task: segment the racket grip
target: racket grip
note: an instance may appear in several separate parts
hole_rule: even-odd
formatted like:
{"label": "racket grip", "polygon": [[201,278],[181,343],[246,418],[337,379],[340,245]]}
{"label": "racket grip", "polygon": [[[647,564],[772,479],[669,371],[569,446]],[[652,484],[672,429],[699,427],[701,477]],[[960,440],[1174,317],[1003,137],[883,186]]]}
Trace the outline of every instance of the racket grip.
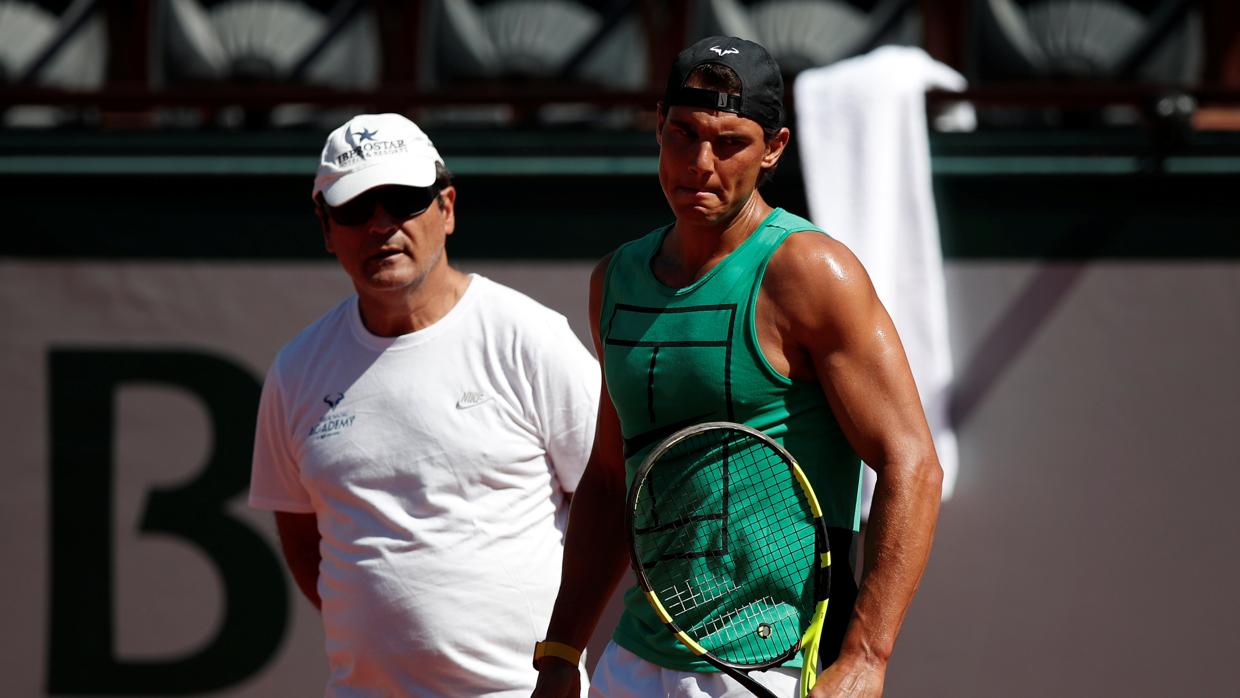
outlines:
{"label": "racket grip", "polygon": [[802,639],[802,658],[803,664],[800,684],[801,688],[800,694],[801,698],[805,698],[816,683],[818,671],[820,645],[823,625],[829,601],[825,599],[818,603],[808,629]]}

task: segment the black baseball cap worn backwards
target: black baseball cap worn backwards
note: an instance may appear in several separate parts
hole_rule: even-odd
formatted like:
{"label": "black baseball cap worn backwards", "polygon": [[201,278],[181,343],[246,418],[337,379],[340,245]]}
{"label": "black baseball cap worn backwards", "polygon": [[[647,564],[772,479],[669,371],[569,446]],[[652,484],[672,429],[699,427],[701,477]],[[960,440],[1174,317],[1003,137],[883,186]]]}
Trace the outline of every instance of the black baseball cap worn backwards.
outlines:
{"label": "black baseball cap worn backwards", "polygon": [[[687,106],[733,112],[753,120],[768,129],[779,129],[784,125],[783,79],[778,65],[765,48],[756,43],[735,37],[714,36],[702,39],[682,51],[677,57],[670,71],[663,101],[665,106]],[[688,77],[697,67],[704,64],[718,64],[733,69],[742,84],[740,96],[685,86]]]}

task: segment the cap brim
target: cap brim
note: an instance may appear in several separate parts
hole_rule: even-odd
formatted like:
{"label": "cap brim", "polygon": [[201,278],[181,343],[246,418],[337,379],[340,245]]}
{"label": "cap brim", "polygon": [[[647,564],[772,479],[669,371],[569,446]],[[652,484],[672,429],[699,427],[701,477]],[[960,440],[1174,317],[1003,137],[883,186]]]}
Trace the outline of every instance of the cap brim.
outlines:
{"label": "cap brim", "polygon": [[370,189],[380,186],[397,186],[430,187],[436,180],[434,162],[428,162],[421,166],[411,166],[407,161],[402,163],[381,164],[345,174],[319,190],[328,206],[339,206]]}

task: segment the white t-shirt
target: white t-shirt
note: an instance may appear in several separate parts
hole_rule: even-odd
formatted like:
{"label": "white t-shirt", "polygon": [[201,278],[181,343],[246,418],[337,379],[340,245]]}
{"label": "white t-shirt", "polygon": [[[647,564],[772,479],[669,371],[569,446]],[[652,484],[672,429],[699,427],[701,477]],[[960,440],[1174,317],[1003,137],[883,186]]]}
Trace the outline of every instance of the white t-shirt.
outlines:
{"label": "white t-shirt", "polygon": [[428,328],[396,338],[374,337],[361,323],[356,296],[345,301],[303,331],[280,351],[267,377],[261,398],[249,501],[259,509],[316,514],[322,559],[318,583],[330,670],[328,696],[528,696],[537,678],[531,665],[532,647],[545,633],[559,585],[567,507],[563,493],[575,490],[591,450],[600,382],[598,365],[559,314],[512,290],[475,274],[464,295],[447,315]]}

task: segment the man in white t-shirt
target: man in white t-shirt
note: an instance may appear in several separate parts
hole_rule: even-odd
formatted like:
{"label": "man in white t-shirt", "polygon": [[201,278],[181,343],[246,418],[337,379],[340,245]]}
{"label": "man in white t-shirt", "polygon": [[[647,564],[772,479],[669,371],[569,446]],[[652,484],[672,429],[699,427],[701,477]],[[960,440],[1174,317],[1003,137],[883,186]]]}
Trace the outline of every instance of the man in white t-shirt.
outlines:
{"label": "man in white t-shirt", "polygon": [[398,114],[357,115],[328,136],[312,191],[326,242],[357,291],[300,333],[277,355],[265,382],[259,411],[249,504],[274,512],[286,561],[299,588],[322,612],[330,672],[328,696],[528,696],[538,678],[528,658],[546,627],[558,588],[568,504],[591,450],[600,382],[598,366],[560,315],[512,289],[449,267],[444,243],[455,227],[455,189],[437,149],[417,126]]}

